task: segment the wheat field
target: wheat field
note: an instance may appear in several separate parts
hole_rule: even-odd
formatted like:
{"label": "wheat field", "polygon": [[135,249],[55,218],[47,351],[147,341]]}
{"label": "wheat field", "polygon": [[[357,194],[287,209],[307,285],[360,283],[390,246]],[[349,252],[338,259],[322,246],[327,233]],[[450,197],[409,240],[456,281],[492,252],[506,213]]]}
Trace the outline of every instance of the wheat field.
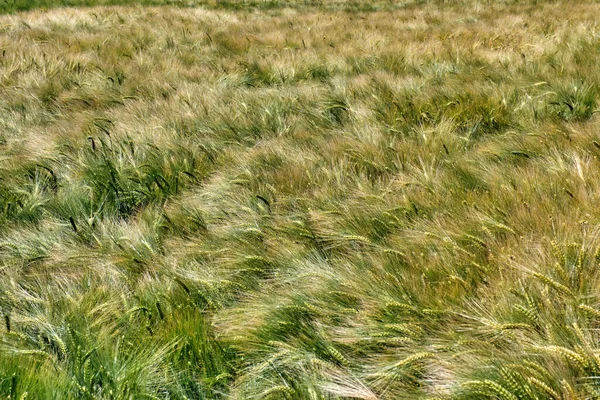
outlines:
{"label": "wheat field", "polygon": [[600,120],[597,114],[600,91],[600,3],[581,1],[246,1],[148,2],[73,0],[61,3],[17,0],[0,5],[0,243],[0,397],[7,399],[500,399],[600,399]]}

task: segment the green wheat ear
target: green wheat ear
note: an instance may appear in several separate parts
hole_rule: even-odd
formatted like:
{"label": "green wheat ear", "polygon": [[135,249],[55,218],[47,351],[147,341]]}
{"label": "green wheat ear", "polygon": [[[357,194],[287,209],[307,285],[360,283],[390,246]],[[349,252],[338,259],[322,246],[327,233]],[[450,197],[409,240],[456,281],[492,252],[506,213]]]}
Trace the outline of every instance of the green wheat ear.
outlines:
{"label": "green wheat ear", "polygon": [[336,361],[341,365],[346,366],[350,365],[349,361],[343,356],[341,352],[340,352],[332,346],[328,346],[327,349],[332,358]]}
{"label": "green wheat ear", "polygon": [[594,254],[594,259],[598,261],[599,259],[600,261],[600,245],[596,250]]}
{"label": "green wheat ear", "polygon": [[407,367],[413,364],[421,361],[427,359],[436,357],[435,356],[435,354],[430,352],[419,352],[421,353],[417,353],[405,358],[405,359],[401,360],[393,365],[393,368],[402,368]]}
{"label": "green wheat ear", "polygon": [[281,386],[276,386],[271,388],[267,390],[261,394],[261,397],[265,398],[269,398],[271,396],[275,395],[294,396],[295,392],[293,389],[287,386],[279,385]]}
{"label": "green wheat ear", "polygon": [[578,308],[583,311],[587,314],[594,317],[599,318],[600,318],[600,310],[598,310],[588,305],[584,304],[580,304],[579,306],[578,304]]}
{"label": "green wheat ear", "polygon": [[567,262],[567,259],[565,254],[562,249],[555,240],[551,241],[552,250],[554,255],[559,261],[562,266],[565,266]]}
{"label": "green wheat ear", "polygon": [[521,305],[516,304],[513,308],[526,318],[531,324],[536,325],[538,324],[539,320],[539,315],[537,311],[537,308],[527,308]]}
{"label": "green wheat ear", "polygon": [[469,381],[462,384],[464,387],[471,388],[479,389],[481,393],[491,394],[501,400],[519,400],[519,398],[511,393],[510,391],[501,385],[493,381],[489,380],[480,380],[476,381]]}
{"label": "green wheat ear", "polygon": [[526,388],[521,385],[519,381],[520,375],[514,371],[513,371],[506,366],[501,368],[500,371],[505,383],[509,386],[510,391],[515,394],[520,398],[527,398],[529,394]]}
{"label": "green wheat ear", "polygon": [[561,346],[551,345],[552,346],[547,346],[543,348],[546,352],[558,354],[564,357],[570,361],[573,365],[578,367],[582,370],[586,370],[589,366],[589,365],[585,357],[581,355],[577,352]]}
{"label": "green wheat ear", "polygon": [[540,380],[533,377],[530,377],[526,379],[529,383],[546,394],[549,398],[558,400],[562,397],[554,390],[549,386]]}
{"label": "green wheat ear", "polygon": [[578,397],[577,396],[575,391],[569,382],[564,379],[560,381],[562,390],[563,396],[564,400],[574,400]]}
{"label": "green wheat ear", "polygon": [[543,282],[557,291],[570,297],[574,296],[573,292],[566,286],[543,274],[539,273],[534,273],[533,276],[537,278]]}

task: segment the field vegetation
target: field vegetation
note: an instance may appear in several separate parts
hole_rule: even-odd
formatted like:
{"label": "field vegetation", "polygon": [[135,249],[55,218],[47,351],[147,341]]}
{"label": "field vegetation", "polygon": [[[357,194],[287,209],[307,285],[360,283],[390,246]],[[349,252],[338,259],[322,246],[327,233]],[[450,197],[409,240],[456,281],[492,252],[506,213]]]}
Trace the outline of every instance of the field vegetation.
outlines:
{"label": "field vegetation", "polygon": [[600,3],[579,1],[313,2],[242,1],[130,5],[66,8],[53,6],[92,3],[15,2],[3,4],[0,25],[0,397],[7,399],[566,399],[600,399],[600,121],[597,114],[600,91]]}

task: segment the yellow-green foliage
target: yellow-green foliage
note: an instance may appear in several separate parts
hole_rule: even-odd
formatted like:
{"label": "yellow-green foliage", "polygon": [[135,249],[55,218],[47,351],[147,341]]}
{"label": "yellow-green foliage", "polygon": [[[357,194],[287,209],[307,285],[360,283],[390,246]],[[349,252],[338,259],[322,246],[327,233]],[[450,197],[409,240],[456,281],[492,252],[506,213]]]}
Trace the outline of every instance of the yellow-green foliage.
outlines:
{"label": "yellow-green foliage", "polygon": [[[39,10],[0,16],[0,397],[14,399],[195,399],[199,398],[268,399],[579,399],[600,397],[600,345],[600,133],[597,113],[600,79],[600,5],[591,2],[537,1],[321,1],[246,1],[150,2],[162,7],[125,6]],[[31,6],[92,5],[97,3],[41,1],[0,6],[10,12]]]}

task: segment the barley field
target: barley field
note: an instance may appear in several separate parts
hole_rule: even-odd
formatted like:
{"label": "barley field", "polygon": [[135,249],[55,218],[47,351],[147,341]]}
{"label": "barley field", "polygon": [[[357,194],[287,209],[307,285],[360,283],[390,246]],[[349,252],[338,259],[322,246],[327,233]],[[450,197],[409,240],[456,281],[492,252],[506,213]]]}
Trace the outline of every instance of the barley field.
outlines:
{"label": "barley field", "polygon": [[592,1],[343,1],[245,1],[6,0],[0,6],[0,399],[343,399],[572,400],[600,398],[600,116],[600,4]]}

